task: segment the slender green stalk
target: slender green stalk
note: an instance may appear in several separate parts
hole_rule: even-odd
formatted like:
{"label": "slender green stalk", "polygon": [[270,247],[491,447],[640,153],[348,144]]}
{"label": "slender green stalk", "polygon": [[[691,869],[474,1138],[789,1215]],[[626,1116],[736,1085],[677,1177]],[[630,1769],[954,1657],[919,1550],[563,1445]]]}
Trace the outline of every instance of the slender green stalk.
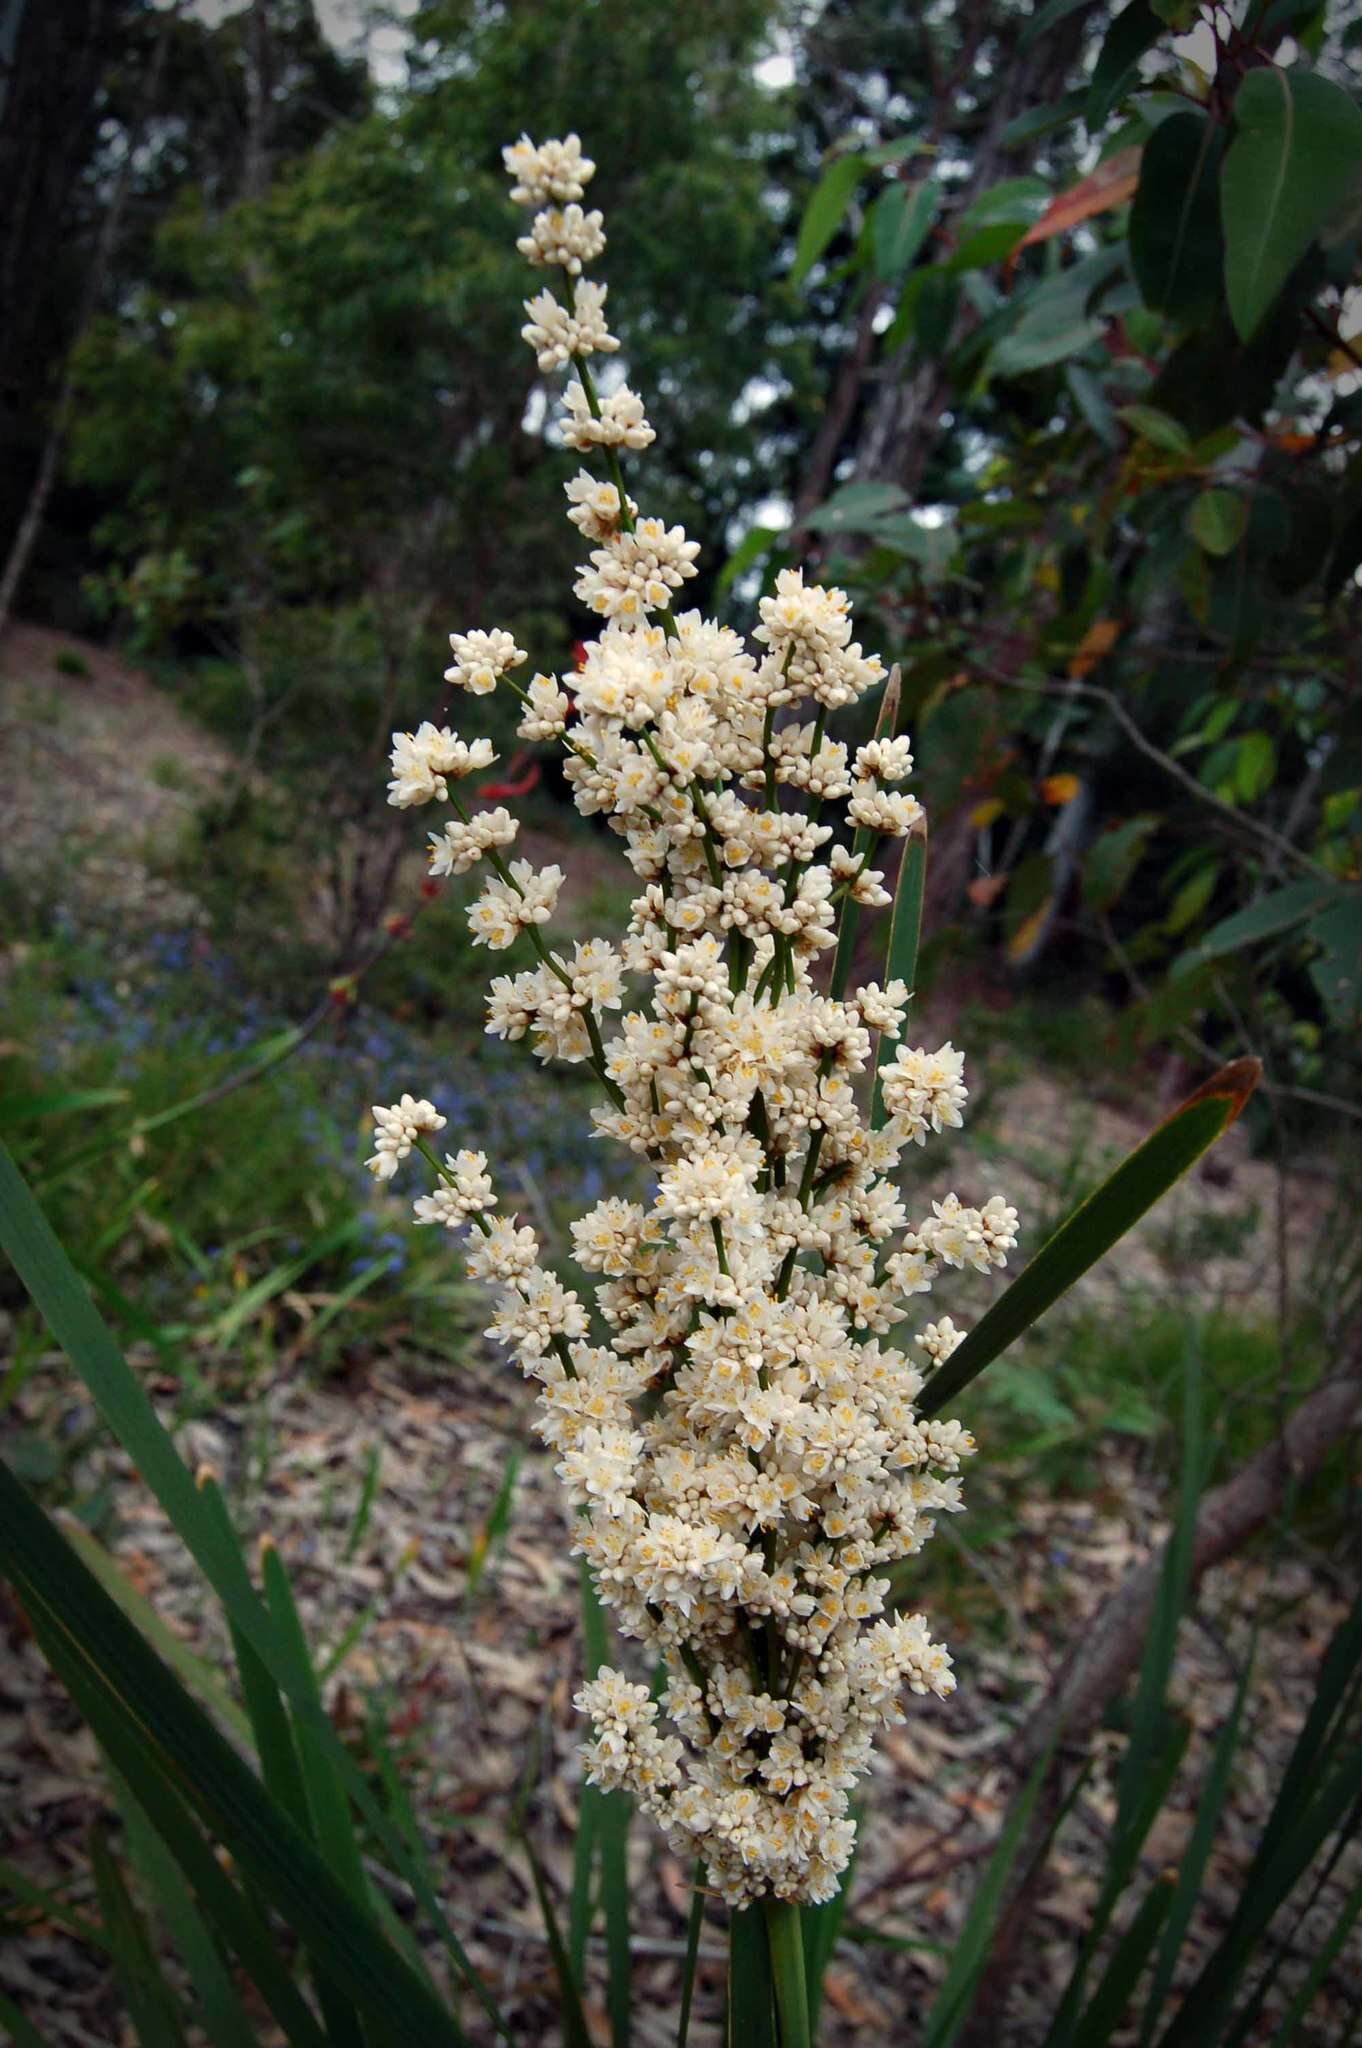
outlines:
{"label": "slender green stalk", "polygon": [[811,2048],[811,2039],[800,1907],[769,1896],[763,1904],[779,2024],[779,2048]]}

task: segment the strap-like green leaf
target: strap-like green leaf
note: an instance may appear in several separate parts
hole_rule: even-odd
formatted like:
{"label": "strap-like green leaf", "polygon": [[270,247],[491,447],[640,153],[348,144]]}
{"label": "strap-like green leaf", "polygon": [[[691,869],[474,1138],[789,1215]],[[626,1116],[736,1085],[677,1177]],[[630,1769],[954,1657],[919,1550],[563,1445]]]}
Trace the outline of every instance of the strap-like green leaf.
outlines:
{"label": "strap-like green leaf", "polygon": [[123,1876],[99,1828],[90,1837],[90,1853],[102,1919],[109,1938],[116,1973],[131,2023],[141,2048],[185,2048],[185,2038],[176,2001],[165,1978],[149,1936]]}
{"label": "strap-like green leaf", "polygon": [[1345,891],[1326,882],[1302,881],[1275,890],[1248,907],[1220,921],[1203,938],[1197,950],[1201,958],[1219,957],[1291,930],[1344,897]]}
{"label": "strap-like green leaf", "polygon": [[[927,856],[927,840],[925,823],[919,833],[915,833],[904,843],[892,910],[885,971],[885,986],[897,979],[904,982],[911,996],[915,986],[921,928]],[[874,1129],[881,1129],[888,1120],[883,1101],[881,1068],[891,1060],[895,1042],[882,1033],[878,1039],[872,1098],[871,1122]]]}
{"label": "strap-like green leaf", "polygon": [[727,1992],[725,2048],[777,2048],[777,2040],[769,1942],[759,1905],[729,1911],[729,1964]]}
{"label": "strap-like green leaf", "polygon": [[1166,1119],[1058,1229],[929,1382],[918,1404],[923,1415],[936,1415],[1090,1269],[1175,1184],[1235,1120],[1259,1079],[1261,1068],[1257,1059],[1242,1059],[1222,1069]]}
{"label": "strap-like green leaf", "polygon": [[129,1786],[109,1764],[117,1802],[124,1821],[131,1857],[145,1888],[154,1901],[184,1963],[192,1990],[192,2017],[200,2023],[214,2048],[254,2048],[257,2033],[246,2013],[218,1944],[199,1912],[180,1869]]}
{"label": "strap-like green leaf", "polygon": [[443,1911],[424,1862],[401,1837],[375,1799],[364,1776],[327,1721],[312,1705],[313,1676],[282,1638],[251,1583],[236,1538],[201,1497],[191,1476],[4,1146],[0,1144],[0,1244],[89,1391],[98,1410],[155,1495],[221,1601],[230,1622],[251,1645],[300,1718],[306,1719],[328,1751],[352,1798],[416,1896],[462,1976],[503,2038],[510,2039],[506,2024]]}
{"label": "strap-like green leaf", "polygon": [[800,1906],[768,1895],[763,1904],[771,1962],[771,1971],[779,2022],[781,2048],[812,2048]]}
{"label": "strap-like green leaf", "polygon": [[[0,1463],[0,1564],[116,1727],[124,1736],[116,1761],[142,1798],[134,1772],[138,1756],[148,1756],[317,1956],[324,1956],[329,1976],[355,2004],[415,2047],[460,2048],[462,2032],[390,1945],[170,1671],[152,1652],[24,1490]],[[112,1750],[105,1727],[95,1731]]]}

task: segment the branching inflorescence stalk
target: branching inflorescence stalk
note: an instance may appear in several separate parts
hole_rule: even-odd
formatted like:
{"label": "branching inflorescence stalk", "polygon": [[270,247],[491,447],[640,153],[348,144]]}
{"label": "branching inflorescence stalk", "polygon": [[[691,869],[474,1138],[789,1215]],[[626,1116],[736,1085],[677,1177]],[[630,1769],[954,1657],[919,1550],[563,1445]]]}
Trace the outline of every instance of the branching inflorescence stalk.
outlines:
{"label": "branching inflorescence stalk", "polygon": [[[885,1568],[914,1553],[961,1503],[959,1467],[975,1446],[958,1423],[921,1419],[914,1404],[927,1374],[961,1339],[947,1316],[917,1331],[915,1360],[890,1338],[946,1268],[1000,1268],[1016,1240],[1016,1214],[998,1194],[976,1209],[948,1195],[911,1221],[894,1179],[903,1149],[960,1124],[966,1097],[961,1054],[900,1042],[911,991],[867,982],[848,995],[857,915],[890,900],[872,860],[881,844],[922,830],[921,806],[897,786],[913,766],[891,691],[875,738],[853,750],[831,731],[835,716],[881,686],[884,669],[854,641],[846,596],[782,570],[749,642],[677,601],[695,572],[696,545],[630,501],[621,458],[654,440],[641,400],[620,380],[595,382],[587,360],[615,353],[602,287],[581,274],[605,247],[601,216],[580,206],[593,169],[574,138],[506,150],[516,200],[534,210],[521,252],[570,280],[566,306],[545,289],[528,301],[525,333],[544,372],[570,368],[561,429],[565,445],[606,465],[568,480],[569,517],[590,547],[574,590],[604,624],[573,676],[513,683],[526,741],[561,743],[576,807],[614,830],[639,885],[625,934],[556,950],[546,936],[564,874],[507,857],[517,826],[506,810],[467,811],[450,788],[492,761],[491,745],[428,724],[394,736],[389,800],[402,807],[448,802],[454,815],[430,836],[433,874],[489,870],[468,917],[474,941],[498,952],[527,936],[538,963],[492,980],[486,1029],[548,1061],[585,1062],[602,1086],[596,1134],[635,1153],[653,1176],[649,1203],[607,1198],[572,1224],[574,1260],[595,1283],[592,1306],[545,1265],[533,1230],[497,1213],[486,1157],[466,1150],[440,1160],[428,1142],[444,1122],[424,1099],[377,1108],[373,1172],[388,1180],[414,1149],[435,1168],[417,1220],[469,1232],[468,1270],[498,1291],[492,1330],[540,1387],[537,1423],[576,1511],[576,1543],[619,1630],[662,1656],[670,1675],[659,1705],[644,1686],[606,1667],[577,1696],[594,1732],[584,1751],[592,1783],[627,1789],[733,1907],[763,1901],[783,2032],[801,2038],[798,1906],[834,1895],[854,1844],[849,1795],[868,1767],[875,1730],[903,1718],[902,1692],[949,1694],[952,1664],[919,1614],[888,1613]],[[452,633],[451,684],[486,695],[527,658],[508,631]],[[861,1107],[874,1033],[899,1043],[881,1075],[887,1122],[872,1130]],[[836,949],[825,993],[818,962]]]}

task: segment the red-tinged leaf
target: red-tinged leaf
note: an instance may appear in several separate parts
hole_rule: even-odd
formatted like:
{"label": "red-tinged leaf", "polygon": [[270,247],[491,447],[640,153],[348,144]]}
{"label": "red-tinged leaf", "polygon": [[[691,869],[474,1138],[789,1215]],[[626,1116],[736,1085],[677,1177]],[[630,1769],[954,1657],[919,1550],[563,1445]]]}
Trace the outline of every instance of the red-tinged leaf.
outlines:
{"label": "red-tinged leaf", "polygon": [[1018,245],[1020,250],[1068,231],[1089,219],[1128,203],[1133,199],[1138,186],[1142,147],[1136,146],[1117,152],[1076,185],[1054,199],[1044,213],[1029,229]]}

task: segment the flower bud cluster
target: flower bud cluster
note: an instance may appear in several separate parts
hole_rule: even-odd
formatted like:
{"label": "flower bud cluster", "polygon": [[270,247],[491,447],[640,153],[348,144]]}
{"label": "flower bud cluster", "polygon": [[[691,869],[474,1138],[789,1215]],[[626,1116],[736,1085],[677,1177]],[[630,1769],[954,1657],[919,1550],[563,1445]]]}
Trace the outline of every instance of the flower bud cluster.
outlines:
{"label": "flower bud cluster", "polygon": [[[527,339],[543,366],[570,359],[578,375],[565,400],[569,446],[605,452],[611,474],[568,482],[569,520],[591,546],[576,592],[606,623],[571,677],[508,681],[523,655],[507,632],[454,634],[455,680],[476,694],[505,680],[523,705],[522,737],[561,742],[575,805],[616,833],[639,885],[625,933],[555,951],[545,934],[564,877],[500,857],[515,828],[504,809],[467,815],[452,789],[473,749],[434,727],[394,737],[392,802],[450,801],[457,819],[431,835],[433,871],[460,874],[484,858],[493,870],[468,914],[474,940],[498,950],[523,937],[536,963],[491,982],[486,1029],[547,1059],[589,1063],[604,1092],[595,1130],[648,1163],[650,1200],[601,1200],[571,1227],[582,1292],[548,1269],[533,1230],[498,1215],[482,1154],[450,1156],[417,1218],[468,1232],[470,1272],[498,1295],[492,1330],[539,1388],[538,1427],[578,1515],[576,1543],[619,1630],[663,1656],[670,1676],[659,1706],[643,1687],[605,1668],[577,1696],[595,1732],[584,1753],[592,1783],[627,1789],[734,1905],[769,1894],[808,1903],[833,1896],[852,1851],[851,1791],[869,1765],[875,1731],[903,1719],[903,1693],[948,1695],[956,1680],[922,1616],[893,1611],[890,1572],[961,1507],[960,1468],[975,1446],[960,1424],[920,1415],[924,1379],[962,1339],[948,1316],[923,1325],[909,1349],[898,1335],[946,1270],[1002,1268],[1016,1242],[1017,1214],[998,1194],[976,1209],[948,1194],[911,1223],[895,1180],[904,1149],[961,1124],[967,1094],[961,1053],[902,1042],[911,993],[900,980],[850,990],[826,961],[852,908],[888,902],[875,849],[922,829],[917,800],[893,788],[913,767],[908,742],[886,729],[852,755],[827,722],[881,682],[882,664],[854,641],[847,597],[783,570],[752,641],[672,601],[694,572],[695,546],[625,493],[618,453],[653,439],[640,399],[624,386],[598,396],[584,358],[603,348],[603,291],[582,282],[567,309],[544,293],[528,303]],[[572,137],[505,151],[518,202],[539,208],[521,250],[574,276],[604,246],[599,217],[579,207],[594,167]],[[377,1117],[375,1171],[387,1177],[437,1119],[407,1096]],[[866,1120],[876,1036],[896,1047],[881,1067],[884,1120]],[[845,829],[822,817],[841,803]]]}

